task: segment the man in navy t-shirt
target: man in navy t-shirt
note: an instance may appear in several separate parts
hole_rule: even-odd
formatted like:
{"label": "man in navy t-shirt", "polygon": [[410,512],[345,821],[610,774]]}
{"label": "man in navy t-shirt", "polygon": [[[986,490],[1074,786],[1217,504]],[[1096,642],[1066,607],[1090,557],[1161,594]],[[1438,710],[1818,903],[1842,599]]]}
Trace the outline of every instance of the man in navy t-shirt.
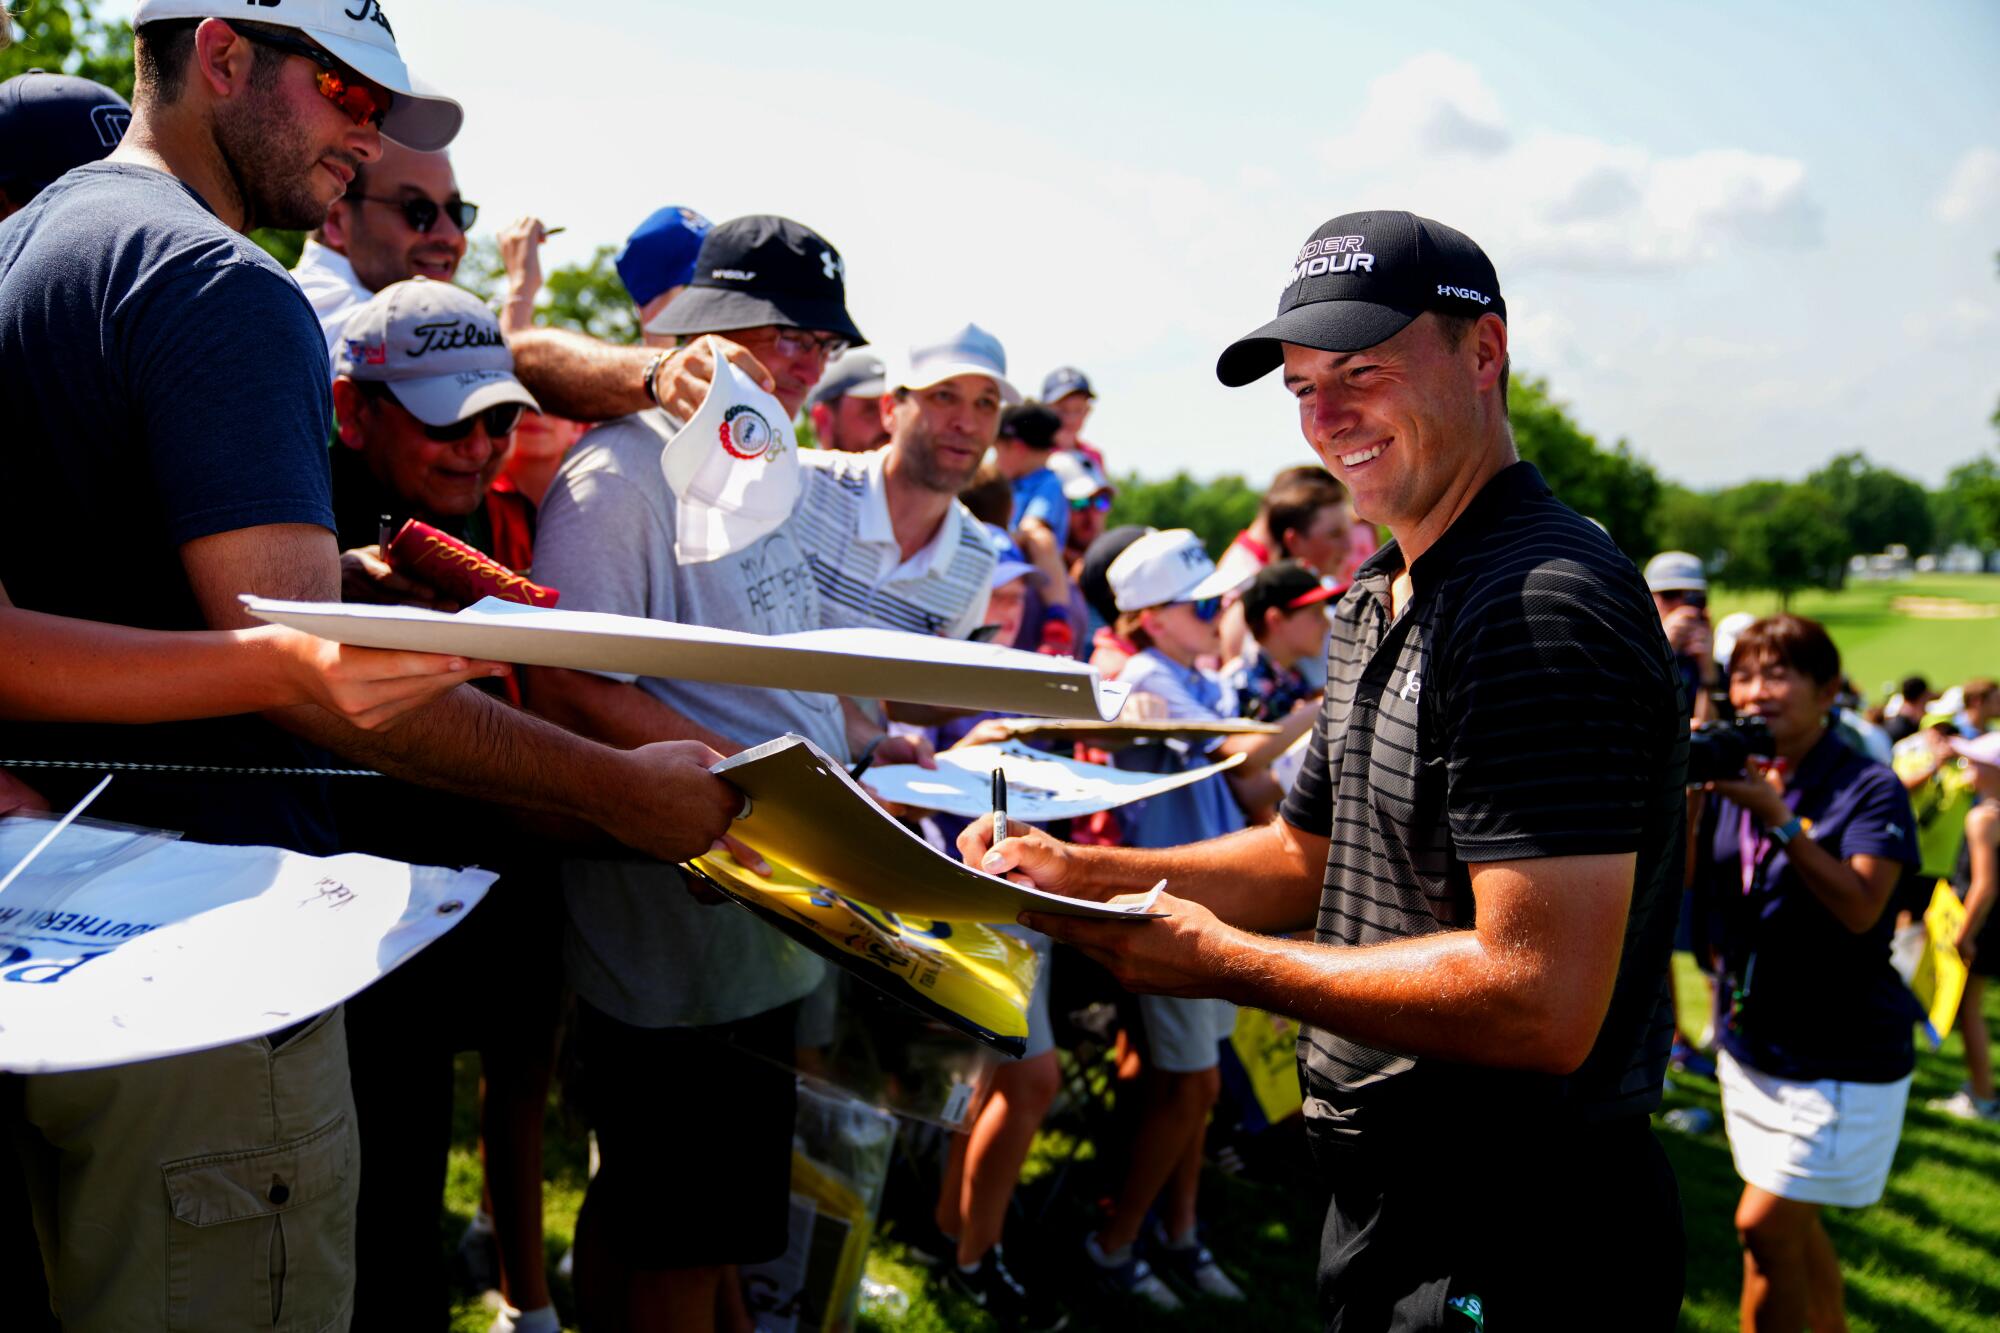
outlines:
{"label": "man in navy t-shirt", "polygon": [[[259,14],[286,26],[244,22],[229,0],[143,0],[136,16],[137,87],[130,134],[107,161],[66,174],[0,227],[0,394],[10,418],[0,445],[0,584],[22,608],[161,629],[248,625],[237,594],[337,601],[340,581],[324,453],[331,423],[326,352],[305,299],[287,274],[241,234],[253,226],[313,227],[387,132],[414,149],[442,148],[462,119],[455,102],[417,94],[376,6],[302,0]],[[66,1328],[268,1325],[279,1281],[288,1323],[344,1327],[353,1287],[351,1235],[359,1173],[339,1011],[271,1037],[144,1065],[23,1080],[17,1123],[56,1307]],[[361,732],[317,709],[175,727],[8,728],[7,748],[19,757],[296,768],[327,748],[386,771],[521,805],[574,811],[650,853],[677,860],[708,847],[740,806],[740,796],[705,771],[713,753],[696,744],[620,753],[541,724],[469,690],[456,690],[388,735]],[[334,849],[322,796],[309,779],[126,775],[92,813],[175,829],[204,840]]]}

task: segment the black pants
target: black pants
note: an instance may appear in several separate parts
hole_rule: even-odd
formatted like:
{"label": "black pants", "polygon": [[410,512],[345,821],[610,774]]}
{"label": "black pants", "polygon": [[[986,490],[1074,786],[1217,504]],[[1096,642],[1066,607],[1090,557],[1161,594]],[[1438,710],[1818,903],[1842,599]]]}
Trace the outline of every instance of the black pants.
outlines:
{"label": "black pants", "polygon": [[1487,1137],[1475,1145],[1442,1136],[1349,1146],[1315,1142],[1315,1158],[1331,1197],[1323,1233],[1318,1277],[1320,1306],[1329,1333],[1388,1333],[1592,1329],[1668,1332],[1675,1327],[1683,1293],[1685,1249],[1677,1182],[1645,1116],[1631,1116],[1600,1125]]}
{"label": "black pants", "polygon": [[552,1055],[561,1001],[560,952],[562,921],[552,874],[502,877],[464,923],[347,1003],[350,1068],[361,1142],[362,1176],[356,1223],[357,1278],[354,1329],[445,1328],[450,1316],[449,1275],[441,1217],[453,1123],[454,1057],[460,1051],[536,1050]]}

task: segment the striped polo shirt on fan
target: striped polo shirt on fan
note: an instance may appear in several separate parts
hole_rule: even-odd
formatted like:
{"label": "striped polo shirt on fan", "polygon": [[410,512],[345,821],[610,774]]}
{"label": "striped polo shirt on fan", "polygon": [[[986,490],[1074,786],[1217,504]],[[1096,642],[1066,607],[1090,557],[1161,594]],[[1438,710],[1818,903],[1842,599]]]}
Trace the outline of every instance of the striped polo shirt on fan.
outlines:
{"label": "striped polo shirt on fan", "polygon": [[801,493],[795,513],[795,536],[803,544],[820,593],[823,625],[829,628],[886,628],[963,639],[984,623],[990,580],[998,559],[982,525],[954,498],[931,542],[904,561],[890,521],[884,477],[889,447],[863,454],[802,450]]}
{"label": "striped polo shirt on fan", "polygon": [[1569,1076],[1475,1066],[1381,1050],[1319,1028],[1301,1034],[1309,1130],[1333,1140],[1439,1135],[1461,1142],[1469,1113],[1488,1128],[1522,1122],[1540,1129],[1648,1112],[1659,1104],[1672,1027],[1666,969],[1682,886],[1687,703],[1654,607],[1636,569],[1601,530],[1555,499],[1532,465],[1518,462],[1497,474],[1412,570],[1413,595],[1400,618],[1392,614],[1390,585],[1403,563],[1393,542],[1364,564],[1336,611],[1325,703],[1302,773],[1282,809],[1286,822],[1330,841],[1315,938],[1325,944],[1360,946],[1473,926],[1469,868],[1483,863],[1596,854],[1636,853],[1635,884],[1611,1006],[1589,1057]]}

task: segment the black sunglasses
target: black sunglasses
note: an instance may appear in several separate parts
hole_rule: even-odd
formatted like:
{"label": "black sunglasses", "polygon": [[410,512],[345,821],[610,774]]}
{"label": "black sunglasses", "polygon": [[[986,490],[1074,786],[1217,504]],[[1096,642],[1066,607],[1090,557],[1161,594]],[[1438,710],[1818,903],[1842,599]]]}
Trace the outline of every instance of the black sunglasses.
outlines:
{"label": "black sunglasses", "polygon": [[477,414],[443,426],[422,425],[424,432],[430,439],[440,442],[455,442],[469,435],[475,423],[484,422],[488,437],[497,441],[515,432],[526,406],[518,403],[507,403],[488,408]]}
{"label": "black sunglasses", "polygon": [[[429,439],[442,443],[452,443],[467,438],[476,424],[484,423],[488,438],[498,440],[515,432],[525,411],[525,404],[505,402],[446,425],[429,425],[410,414],[412,419]],[[378,401],[396,401],[387,385],[377,381],[363,381],[361,386],[365,395]]]}
{"label": "black sunglasses", "polygon": [[399,199],[375,196],[362,196],[349,193],[343,197],[352,202],[372,202],[398,207],[410,228],[420,234],[428,234],[435,226],[441,214],[449,217],[462,233],[469,233],[479,214],[478,206],[456,198],[446,200],[442,205],[424,196],[413,196]]}

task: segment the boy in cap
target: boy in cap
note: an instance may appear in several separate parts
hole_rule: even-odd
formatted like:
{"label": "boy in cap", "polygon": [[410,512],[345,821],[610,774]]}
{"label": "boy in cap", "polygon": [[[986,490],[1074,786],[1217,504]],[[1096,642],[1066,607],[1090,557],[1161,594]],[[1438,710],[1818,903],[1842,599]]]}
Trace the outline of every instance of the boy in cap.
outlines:
{"label": "boy in cap", "polygon": [[1056,441],[1059,449],[1078,453],[1103,470],[1105,466],[1102,454],[1093,446],[1083,441],[1080,433],[1094,406],[1096,397],[1089,378],[1077,367],[1063,366],[1049,373],[1043,381],[1040,400],[1056,411],[1062,422]]}
{"label": "boy in cap", "polygon": [[[798,1004],[822,979],[819,959],[747,914],[697,904],[672,865],[581,858],[564,864],[567,973],[577,996],[582,1101],[602,1156],[579,1217],[574,1274],[586,1328],[706,1330],[734,1266],[770,1260],[786,1248],[794,1088],[791,1070]],[[598,426],[568,456],[545,500],[538,537],[537,577],[562,590],[563,606],[770,634],[821,628],[820,598],[792,516],[797,460],[788,424],[838,345],[863,341],[846,310],[837,252],[819,234],[789,219],[755,215],[718,224],[704,239],[693,282],[648,327],[679,339],[726,331],[770,368],[776,401],[729,367],[689,419],[655,409]],[[691,736],[727,754],[787,732],[802,734],[838,760],[849,752],[841,702],[827,695],[532,667],[526,674],[530,704],[558,722],[613,743]],[[915,756],[893,737],[877,753],[884,763]]]}
{"label": "boy in cap", "polygon": [[[1126,1171],[1102,1226],[1084,1241],[1090,1269],[1105,1288],[1167,1312],[1181,1307],[1181,1299],[1154,1270],[1157,1265],[1192,1294],[1234,1301],[1245,1298],[1199,1238],[1197,1208],[1205,1125],[1220,1089],[1219,1044],[1233,1028],[1236,1008],[1225,1001],[1141,995],[1139,1001],[1145,1048],[1143,1108]],[[1216,622],[1223,596],[1236,586],[1230,574],[1218,571],[1194,534],[1185,528],[1141,535],[1110,563],[1107,580],[1119,613],[1115,630],[1138,649],[1117,676],[1133,687],[1130,716],[1215,721],[1236,717],[1236,700],[1226,682],[1197,664],[1218,649]],[[1161,849],[1242,830],[1246,820],[1232,788],[1259,775],[1278,751],[1265,736],[1242,736],[1203,745],[1130,746],[1113,757],[1119,768],[1170,773],[1240,753],[1250,756],[1237,769],[1122,810],[1124,846]],[[1150,1212],[1159,1218],[1149,1232],[1143,1227]]]}
{"label": "boy in cap", "polygon": [[1256,647],[1224,670],[1238,698],[1240,716],[1260,721],[1283,722],[1301,705],[1316,700],[1323,686],[1310,682],[1298,665],[1324,654],[1329,604],[1342,590],[1297,560],[1282,560],[1260,569],[1238,598]]}
{"label": "boy in cap", "polygon": [[24,207],[46,186],[75,167],[99,160],[117,146],[132,118],[125,99],[113,90],[85,78],[33,69],[0,83],[0,220]]}

